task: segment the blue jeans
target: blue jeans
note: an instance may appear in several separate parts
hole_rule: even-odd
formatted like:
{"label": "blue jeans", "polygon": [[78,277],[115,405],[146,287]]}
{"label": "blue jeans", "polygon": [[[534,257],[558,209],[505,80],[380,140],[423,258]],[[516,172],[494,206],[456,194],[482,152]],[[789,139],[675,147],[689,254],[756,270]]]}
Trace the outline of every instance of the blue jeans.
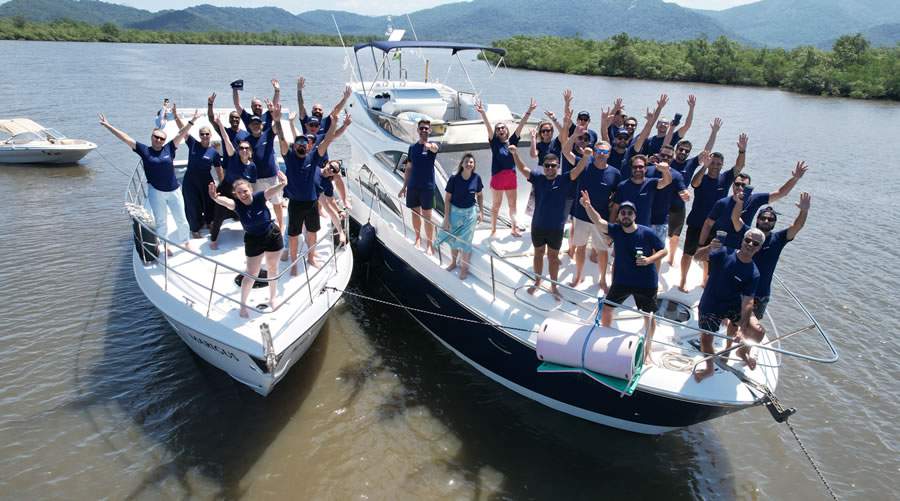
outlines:
{"label": "blue jeans", "polygon": [[179,243],[186,242],[189,238],[189,229],[185,214],[184,202],[180,190],[176,189],[169,192],[159,191],[152,186],[148,185],[148,201],[156,223],[157,234],[164,237],[168,238],[167,215],[167,206],[172,215],[175,223],[177,235],[174,240]]}

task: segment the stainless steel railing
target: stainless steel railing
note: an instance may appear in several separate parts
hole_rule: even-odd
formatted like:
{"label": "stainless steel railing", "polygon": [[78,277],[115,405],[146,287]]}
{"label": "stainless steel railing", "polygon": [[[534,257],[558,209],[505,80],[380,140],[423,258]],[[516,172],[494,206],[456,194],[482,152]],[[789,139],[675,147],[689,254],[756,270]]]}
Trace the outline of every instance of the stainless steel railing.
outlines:
{"label": "stainless steel railing", "polygon": [[[209,292],[205,317],[209,316],[214,297],[219,297],[239,305],[242,302],[215,290],[216,278],[220,268],[236,273],[246,279],[267,283],[278,281],[295,266],[302,261],[304,268],[305,282],[281,300],[277,306],[271,309],[261,310],[250,306],[258,314],[270,314],[277,311],[305,288],[308,292],[310,303],[314,301],[314,293],[311,282],[331,268],[335,274],[338,270],[337,260],[339,248],[334,241],[333,231],[328,232],[274,276],[261,277],[248,274],[245,270],[240,270],[218,260],[185,247],[157,233],[155,228],[149,226],[138,218],[131,217],[140,226],[136,233],[141,249],[146,249],[147,244],[143,241],[143,230],[152,233],[163,246],[163,255],[167,254],[170,245],[190,254],[195,257],[213,264],[213,271],[207,285],[205,278],[198,279],[177,269],[177,266],[170,266],[168,259],[156,259],[156,265],[163,267],[164,279],[164,290],[168,290],[169,272],[173,273],[190,283]],[[146,181],[143,175],[142,162],[138,161],[130,177],[125,196],[125,202],[146,209],[145,204],[147,196]],[[325,239],[331,240],[332,251],[328,259],[311,275],[306,258]],[[342,229],[347,236],[349,229],[348,218],[342,220]],[[175,167],[181,167],[187,163],[179,160]],[[340,252],[350,251],[345,249]]]}

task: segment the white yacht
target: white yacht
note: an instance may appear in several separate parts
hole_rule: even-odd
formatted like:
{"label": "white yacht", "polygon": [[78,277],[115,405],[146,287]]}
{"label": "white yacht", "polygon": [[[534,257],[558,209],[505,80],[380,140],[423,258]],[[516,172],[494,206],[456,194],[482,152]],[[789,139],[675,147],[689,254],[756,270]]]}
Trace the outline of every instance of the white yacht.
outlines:
{"label": "white yacht", "polygon": [[58,131],[52,128],[47,128],[27,118],[0,119],[0,134],[7,136],[0,138],[0,163],[29,164],[70,164],[75,163],[97,147],[94,143],[84,140],[68,138]]}
{"label": "white yacht", "polygon": [[[126,193],[126,207],[132,220],[134,245],[132,261],[135,278],[143,293],[164,316],[179,336],[197,355],[263,396],[267,395],[311,346],[349,281],[353,266],[353,255],[349,245],[340,245],[334,234],[334,228],[328,217],[324,218],[315,245],[318,267],[306,265],[307,251],[302,238],[297,264],[299,273],[295,277],[289,273],[291,263],[281,262],[279,275],[271,276],[262,272],[256,277],[247,276],[242,229],[239,221],[228,220],[222,225],[217,250],[210,249],[207,238],[191,239],[195,251],[180,248],[172,235],[157,235],[146,199],[146,183],[140,161],[132,173]],[[254,279],[256,284],[248,299],[250,318],[239,317],[240,295],[239,280]],[[269,304],[268,285],[269,281],[277,281],[277,303],[274,308]],[[204,111],[203,118],[199,118],[193,132],[208,124]],[[169,131],[169,137],[175,137],[173,120]],[[174,232],[175,225],[170,214],[168,225]],[[186,167],[186,161],[176,161],[176,167]],[[174,250],[174,256],[166,258],[166,250]]]}
{"label": "white yacht", "polygon": [[[792,412],[781,408],[774,395],[780,376],[782,355],[823,362],[837,361],[837,353],[816,321],[802,308],[808,326],[792,333],[780,333],[773,323],[764,342],[753,350],[760,364],[752,372],[734,355],[722,354],[714,375],[697,384],[691,371],[706,358],[695,345],[700,333],[697,322],[701,278],[698,265],[690,276],[690,294],[676,289],[679,270],[662,265],[660,303],[649,365],[642,364],[644,314],[630,301],[618,311],[611,328],[596,326],[599,293],[596,266],[586,263],[586,269],[594,272],[577,289],[562,285],[573,275],[574,263],[564,256],[559,282],[563,299],[558,303],[548,292],[525,293],[534,280],[532,269],[533,250],[527,233],[521,238],[493,238],[484,223],[475,230],[470,276],[464,281],[441,268],[448,256],[446,247],[432,257],[414,247],[409,211],[398,194],[402,185],[407,147],[416,140],[415,123],[421,117],[432,120],[432,141],[440,143],[436,179],[434,222],[439,228],[444,215],[443,189],[462,152],[473,152],[482,168],[491,164],[484,125],[473,106],[478,90],[459,91],[437,82],[406,80],[404,69],[388,69],[403,58],[393,55],[404,49],[489,52],[502,59],[504,49],[461,43],[408,41],[381,41],[355,45],[358,73],[350,84],[354,92],[348,107],[355,120],[347,135],[353,151],[348,186],[356,201],[351,212],[351,233],[359,234],[358,259],[366,262],[390,295],[381,299],[398,304],[439,342],[484,375],[515,392],[557,410],[612,427],[647,434],[664,433],[763,403],[781,420]],[[787,351],[780,339],[806,330],[818,331],[830,351],[830,356],[816,357]],[[519,120],[503,103],[485,104],[491,122]],[[359,64],[359,51],[372,52],[376,73],[367,80]],[[722,349],[724,334],[719,334],[718,349]],[[391,79],[391,71],[404,79]]]}

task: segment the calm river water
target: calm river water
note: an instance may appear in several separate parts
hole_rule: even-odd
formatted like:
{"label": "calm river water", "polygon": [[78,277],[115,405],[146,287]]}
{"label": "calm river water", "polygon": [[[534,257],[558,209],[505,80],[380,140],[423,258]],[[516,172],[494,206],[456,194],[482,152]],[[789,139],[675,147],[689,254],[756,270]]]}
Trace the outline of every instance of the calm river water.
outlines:
{"label": "calm river water", "polygon": [[[396,310],[351,298],[331,316],[315,345],[270,397],[263,399],[193,356],[137,288],[130,267],[130,230],[122,206],[126,178],[118,169],[131,171],[138,158],[97,124],[97,111],[141,141],[148,140],[153,116],[164,96],[185,106],[202,106],[212,90],[227,107],[229,81],[243,77],[249,96],[270,94],[269,78],[281,78],[285,102],[292,105],[297,74],[308,77],[308,99],[334,103],[348,74],[341,48],[247,47],[1,42],[0,109],[4,117],[28,117],[101,146],[78,166],[58,168],[0,166],[0,326],[0,496],[19,499],[58,498],[448,499],[773,498],[819,499],[827,495],[789,432],[760,407],[660,437],[646,437],[608,429],[549,410],[496,385],[459,360]],[[778,188],[798,159],[812,166],[788,201],[781,202],[781,227],[796,214],[792,204],[801,189],[813,193],[813,208],[805,230],[785,251],[779,271],[836,340],[843,359],[829,366],[787,360],[778,393],[786,403],[799,409],[792,422],[841,498],[895,500],[900,472],[900,411],[897,295],[900,290],[900,199],[895,192],[900,118],[899,104],[800,96],[772,90],[570,76],[526,71],[503,71],[491,82],[477,62],[470,71],[487,99],[523,109],[533,94],[543,109],[561,110],[561,88],[574,89],[577,109],[598,110],[620,95],[635,115],[666,91],[672,98],[668,112],[683,111],[688,93],[698,95],[697,117],[689,138],[702,146],[714,115],[725,119],[717,147],[732,159],[739,131],[751,135],[747,169],[759,191]],[[443,79],[452,59],[430,52],[432,75]],[[820,353],[813,341],[798,339],[790,346]],[[409,78],[421,78],[421,61],[414,61]],[[337,144],[331,156],[347,156],[347,144]],[[457,71],[446,81],[467,90]]]}

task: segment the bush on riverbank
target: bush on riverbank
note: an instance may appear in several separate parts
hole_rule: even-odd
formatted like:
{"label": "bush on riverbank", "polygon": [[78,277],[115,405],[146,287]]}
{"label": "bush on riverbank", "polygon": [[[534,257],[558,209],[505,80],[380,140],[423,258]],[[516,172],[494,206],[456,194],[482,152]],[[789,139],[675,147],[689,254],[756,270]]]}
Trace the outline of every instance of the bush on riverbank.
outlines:
{"label": "bush on riverbank", "polygon": [[[0,18],[0,40],[108,42],[135,43],[196,44],[241,45],[335,46],[340,46],[340,40],[337,36],[296,33],[284,33],[275,31],[262,33],[238,32],[176,32],[124,29],[110,23],[95,25],[63,19],[44,23],[29,22],[21,18]],[[365,37],[351,36],[343,38],[347,44],[371,40],[376,37]]]}
{"label": "bush on riverbank", "polygon": [[676,42],[661,42],[638,39],[623,33],[602,41],[553,37],[518,36],[494,42],[495,46],[507,48],[506,63],[511,67],[568,73],[648,79],[713,83],[718,84],[775,87],[800,93],[868,99],[885,99],[900,100],[900,45],[890,48],[873,48],[861,34],[840,37],[829,52],[810,47],[799,47],[792,50],[746,47],[724,37],[711,41],[700,39]]}

